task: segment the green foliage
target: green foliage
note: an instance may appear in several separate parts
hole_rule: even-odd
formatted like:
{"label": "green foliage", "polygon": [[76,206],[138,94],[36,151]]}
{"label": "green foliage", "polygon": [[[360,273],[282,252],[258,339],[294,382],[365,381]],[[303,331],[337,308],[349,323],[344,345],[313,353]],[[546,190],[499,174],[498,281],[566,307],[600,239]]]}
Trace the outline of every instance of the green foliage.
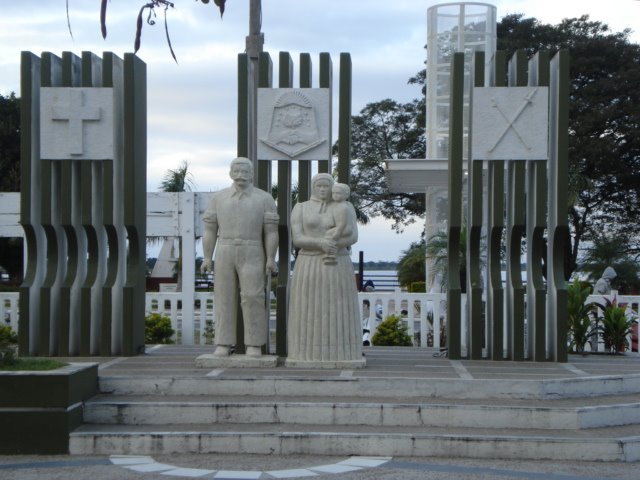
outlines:
{"label": "green foliage", "polygon": [[426,282],[422,281],[417,281],[410,283],[408,291],[411,293],[425,293],[426,291]]}
{"label": "green foliage", "polygon": [[623,352],[628,346],[627,336],[631,334],[634,321],[625,315],[626,308],[623,306],[618,306],[615,300],[612,302],[607,299],[601,326],[601,335],[606,349],[615,354]]}
{"label": "green foliage", "polygon": [[[448,279],[448,233],[445,231],[440,231],[431,236],[426,243],[425,252],[425,256],[433,262],[433,268],[435,275],[440,274],[442,279],[442,286],[446,287]],[[466,255],[467,233],[466,225],[460,230],[460,236],[458,248],[458,254],[460,286],[462,293],[466,293]]]}
{"label": "green foliage", "polygon": [[205,327],[203,332],[203,336],[205,340],[205,344],[209,345],[213,344],[213,341],[215,337],[215,331],[214,324],[213,320],[206,320],[205,323]]}
{"label": "green foliage", "polygon": [[640,291],[640,280],[639,273],[640,265],[632,257],[630,253],[634,250],[628,238],[618,236],[600,235],[594,239],[591,246],[585,250],[585,254],[581,261],[580,270],[588,274],[588,279],[594,283],[599,279],[606,268],[610,266],[615,270],[617,276],[612,283],[614,288],[624,294],[632,294]]}
{"label": "green foliage", "polygon": [[396,315],[390,315],[383,320],[378,327],[372,339],[372,343],[377,346],[412,346],[411,336],[408,333],[408,327],[400,317]]}
{"label": "green foliage", "polygon": [[425,282],[425,246],[424,242],[412,242],[408,250],[404,250],[398,264],[398,281],[402,287],[408,288],[413,282]]}
{"label": "green foliage", "polygon": [[175,330],[171,326],[171,319],[158,313],[153,313],[145,316],[145,344],[170,344],[175,343],[171,337],[175,334]]}
{"label": "green foliage", "polygon": [[[404,104],[388,99],[368,104],[356,116],[352,116],[352,163],[350,175],[351,201],[358,212],[367,218],[381,216],[394,222],[393,228],[400,232],[405,226],[415,222],[415,217],[424,214],[425,208],[424,193],[391,193],[386,182],[385,171],[385,160],[393,158],[425,158],[424,131],[424,98]],[[338,144],[333,147],[333,153],[337,152]],[[359,222],[364,220],[359,215]]]}
{"label": "green foliage", "polygon": [[568,287],[567,291],[568,295],[568,302],[567,306],[568,314],[568,327],[571,340],[570,346],[575,352],[579,353],[583,352],[586,344],[590,337],[596,334],[596,330],[591,325],[591,313],[593,310],[593,304],[587,304],[586,301],[592,290],[591,285],[587,282],[582,282],[578,280],[574,280]]}
{"label": "green foliage", "polygon": [[189,170],[189,165],[187,161],[183,161],[177,169],[168,169],[164,176],[162,181],[159,187],[161,191],[166,192],[175,192],[175,193],[192,191],[195,186],[192,173]]}
{"label": "green foliage", "polygon": [[67,363],[48,358],[16,358],[14,362],[8,365],[4,365],[0,362],[0,370],[7,371],[46,371],[53,370],[64,367]]}
{"label": "green foliage", "polygon": [[6,325],[0,325],[0,367],[5,367],[10,366],[16,363],[16,357],[15,357],[17,342],[18,341],[17,336],[10,326]]}
{"label": "green foliage", "polygon": [[0,95],[0,192],[20,192],[20,99],[15,96],[15,92],[7,96],[7,97]]}
{"label": "green foliage", "polygon": [[530,56],[534,51],[548,49],[552,55],[559,49],[568,49],[570,54],[569,71],[570,80],[569,125],[569,203],[568,208],[571,232],[566,269],[567,278],[575,270],[582,240],[595,240],[605,230],[615,238],[632,238],[636,255],[639,249],[637,233],[640,220],[640,211],[637,207],[640,202],[640,137],[637,133],[640,122],[640,90],[637,86],[640,75],[640,45],[629,42],[629,31],[614,33],[603,23],[590,20],[588,16],[566,19],[557,25],[543,24],[534,19],[518,14],[504,17],[498,25],[498,49],[506,51],[508,57],[517,49],[525,49]]}

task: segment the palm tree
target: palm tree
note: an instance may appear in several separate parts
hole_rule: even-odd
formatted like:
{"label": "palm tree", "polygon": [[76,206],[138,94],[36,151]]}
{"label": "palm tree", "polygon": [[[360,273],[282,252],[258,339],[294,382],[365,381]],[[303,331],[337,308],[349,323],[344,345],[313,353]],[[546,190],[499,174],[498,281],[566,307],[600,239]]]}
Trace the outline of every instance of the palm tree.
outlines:
{"label": "palm tree", "polygon": [[[448,277],[448,233],[444,230],[436,233],[429,238],[425,246],[425,257],[431,260],[435,274],[441,273],[443,286],[446,286]],[[466,290],[466,255],[467,233],[466,227],[462,227],[460,234],[459,248],[458,252],[460,269],[459,273],[460,277],[460,284],[463,294]]]}
{"label": "palm tree", "polygon": [[640,288],[640,280],[638,277],[638,266],[629,253],[630,247],[628,239],[621,237],[609,237],[605,235],[595,238],[591,247],[586,252],[580,266],[580,270],[588,274],[589,281],[594,282],[601,276],[606,267],[612,266],[616,272],[617,276],[614,282],[618,289],[626,293],[636,291]]}
{"label": "palm tree", "polygon": [[[189,163],[184,159],[177,168],[167,170],[159,187],[160,191],[167,192],[178,193],[192,191],[196,187],[192,174],[189,170]],[[179,237],[178,246],[178,259],[174,267],[174,274],[177,274],[177,291],[182,291],[182,247],[181,240]],[[149,243],[154,244],[162,240],[165,244],[169,243],[173,243],[173,239],[165,237],[149,237]]]}
{"label": "palm tree", "polygon": [[167,170],[159,187],[161,192],[188,192],[193,191],[196,186],[192,174],[189,170],[189,163],[184,159],[176,170],[171,169]]}
{"label": "palm tree", "polygon": [[398,281],[402,287],[408,287],[415,282],[425,281],[425,252],[426,246],[424,241],[412,243],[408,249],[403,251],[398,266]]}

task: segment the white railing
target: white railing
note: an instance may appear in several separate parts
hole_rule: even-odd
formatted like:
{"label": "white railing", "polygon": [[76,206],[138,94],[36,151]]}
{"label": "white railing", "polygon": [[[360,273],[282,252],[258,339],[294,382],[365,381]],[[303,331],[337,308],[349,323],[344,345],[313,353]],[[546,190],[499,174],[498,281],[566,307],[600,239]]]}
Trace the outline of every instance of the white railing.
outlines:
{"label": "white railing", "polygon": [[3,325],[8,325],[16,332],[18,331],[19,299],[19,292],[0,292],[0,319]]}
{"label": "white railing", "polygon": [[[362,309],[361,318],[367,318],[371,339],[382,320],[392,314],[399,315],[408,327],[408,332],[413,339],[415,346],[440,348],[444,322],[446,318],[446,294],[409,293],[399,292],[371,292],[357,294]],[[146,314],[159,313],[171,319],[172,327],[176,332],[176,343],[193,344],[204,344],[203,335],[207,320],[215,321],[213,293],[209,292],[196,292],[192,298],[192,308],[184,308],[183,301],[184,293],[158,293],[150,292],[146,294],[145,305]],[[19,296],[17,292],[0,293],[0,319],[18,332]],[[611,300],[615,298],[618,304],[626,304],[628,317],[637,318],[640,310],[640,296],[631,296],[619,295],[615,292],[608,296],[589,296],[587,301],[605,305],[605,299]],[[466,297],[462,294],[462,338],[466,338]],[[604,350],[603,340],[599,338],[597,347],[593,345],[591,349]],[[192,310],[192,318],[183,322],[183,313]],[[273,310],[270,325],[272,332],[275,327],[275,313]],[[183,327],[192,328],[191,332],[183,332]],[[193,342],[182,341],[192,337]],[[628,339],[631,352],[631,338]],[[637,347],[632,351],[638,352]]]}

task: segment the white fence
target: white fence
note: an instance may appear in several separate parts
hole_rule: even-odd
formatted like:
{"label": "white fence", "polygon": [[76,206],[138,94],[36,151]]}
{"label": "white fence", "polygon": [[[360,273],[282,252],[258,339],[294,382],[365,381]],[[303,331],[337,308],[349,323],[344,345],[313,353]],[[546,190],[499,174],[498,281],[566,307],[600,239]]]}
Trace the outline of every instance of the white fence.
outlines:
{"label": "white fence", "polygon": [[[408,327],[408,331],[417,346],[439,348],[443,343],[444,322],[446,318],[446,294],[434,294],[395,292],[372,292],[358,294],[362,312],[362,318],[367,318],[372,338],[380,322],[389,315],[399,315]],[[196,292],[193,297],[193,305],[183,304],[184,293],[146,293],[145,309],[147,313],[159,313],[171,318],[172,326],[176,331],[176,339],[179,344],[204,344],[203,332],[207,320],[215,321],[213,295],[209,292]],[[18,330],[18,293],[0,293],[0,317],[16,331]],[[590,296],[587,301],[605,305],[605,299],[615,298],[618,304],[627,304],[627,315],[637,318],[640,307],[640,296],[614,295],[608,296]],[[463,294],[462,338],[466,338],[465,299]],[[183,314],[188,311],[192,311],[191,321],[182,321]],[[269,329],[275,330],[275,315],[273,311]],[[604,350],[604,346],[600,340],[598,346],[592,345],[591,349]],[[193,329],[185,333],[184,328]],[[637,346],[632,350],[638,352]],[[632,344],[629,337],[630,350]]]}

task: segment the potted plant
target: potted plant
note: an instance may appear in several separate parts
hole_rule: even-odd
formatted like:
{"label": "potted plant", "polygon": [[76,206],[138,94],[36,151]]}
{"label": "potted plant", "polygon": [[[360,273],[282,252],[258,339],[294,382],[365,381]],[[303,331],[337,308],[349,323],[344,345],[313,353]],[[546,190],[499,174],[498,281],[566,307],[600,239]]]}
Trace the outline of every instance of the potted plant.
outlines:
{"label": "potted plant", "polygon": [[628,342],[627,338],[632,332],[632,328],[634,323],[634,319],[626,317],[626,310],[625,306],[619,306],[616,300],[611,301],[607,299],[603,314],[602,323],[600,329],[600,333],[606,349],[614,354],[623,353],[628,346]]}
{"label": "potted plant", "polygon": [[592,326],[591,315],[593,311],[593,303],[587,303],[587,299],[591,293],[591,287],[589,283],[576,280],[568,286],[568,302],[567,306],[568,314],[568,326],[570,337],[570,348],[577,353],[583,353],[585,346],[589,339],[597,333],[597,329]]}

